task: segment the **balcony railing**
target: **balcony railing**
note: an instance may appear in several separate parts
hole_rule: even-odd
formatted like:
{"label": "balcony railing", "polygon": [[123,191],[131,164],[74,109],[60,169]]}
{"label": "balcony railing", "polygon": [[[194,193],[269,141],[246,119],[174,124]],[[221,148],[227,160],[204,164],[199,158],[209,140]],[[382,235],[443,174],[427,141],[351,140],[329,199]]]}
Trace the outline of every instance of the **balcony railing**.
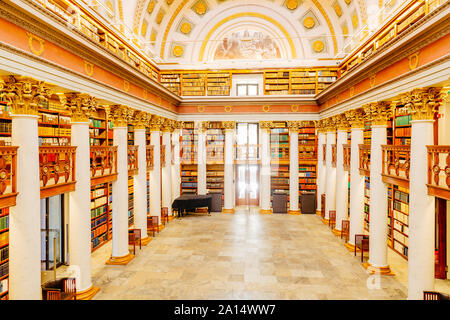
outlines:
{"label": "balcony railing", "polygon": [[96,185],[113,181],[117,180],[117,146],[91,146],[90,149],[91,185]]}
{"label": "balcony railing", "polygon": [[128,160],[128,175],[133,175],[137,174],[138,170],[138,146],[136,145],[129,145],[127,150]]}
{"label": "balcony railing", "polygon": [[17,190],[16,185],[17,155],[17,151],[18,147],[12,146],[1,146],[0,149],[0,208],[14,206],[16,203]]}
{"label": "balcony railing", "polygon": [[218,145],[211,145],[206,147],[206,160],[208,164],[223,164],[224,162],[224,147],[223,143]]}
{"label": "balcony railing", "polygon": [[343,144],[343,166],[345,171],[349,171],[350,169],[351,151],[351,145],[349,144]]}
{"label": "balcony railing", "polygon": [[428,190],[428,194],[431,195],[448,200],[450,200],[450,145],[443,145],[441,146],[427,146],[428,167],[427,184]]}
{"label": "balcony railing", "polygon": [[315,145],[299,145],[299,162],[317,161],[317,153],[318,147]]}
{"label": "balcony railing", "polygon": [[260,145],[235,145],[235,160],[238,161],[255,161],[259,160],[259,149]]}
{"label": "balcony railing", "polygon": [[371,149],[370,151],[371,146],[367,144],[359,144],[359,167],[360,173],[361,175],[370,176],[370,157]]}
{"label": "balcony railing", "polygon": [[39,149],[40,186],[41,198],[45,198],[68,192],[75,190],[75,165],[76,147],[64,146],[40,146]]}
{"label": "balcony railing", "polygon": [[197,154],[198,150],[197,145],[183,145],[180,149],[180,158],[181,164],[196,164],[197,162]]}
{"label": "balcony railing", "polygon": [[154,166],[154,146],[149,146],[151,145],[147,146],[146,147],[146,165],[148,170],[152,170]]}
{"label": "balcony railing", "polygon": [[394,184],[402,187],[409,188],[410,155],[410,145],[381,145],[382,151],[382,180],[387,183]]}
{"label": "balcony railing", "polygon": [[331,157],[332,155],[331,163],[332,167],[336,167],[337,150],[337,148],[336,144],[332,144],[331,147]]}

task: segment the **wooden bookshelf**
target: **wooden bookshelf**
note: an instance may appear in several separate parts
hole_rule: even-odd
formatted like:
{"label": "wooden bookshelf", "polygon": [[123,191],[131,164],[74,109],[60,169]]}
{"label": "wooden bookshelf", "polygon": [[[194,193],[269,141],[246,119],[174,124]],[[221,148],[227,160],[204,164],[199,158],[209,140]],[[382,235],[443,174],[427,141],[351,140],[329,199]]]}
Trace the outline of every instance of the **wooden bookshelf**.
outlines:
{"label": "wooden bookshelf", "polygon": [[290,94],[316,94],[316,78],[317,74],[315,70],[307,70],[303,71],[290,71]]}
{"label": "wooden bookshelf", "polygon": [[128,179],[128,226],[131,227],[134,225],[134,176],[129,176]]}
{"label": "wooden bookshelf", "polygon": [[400,254],[403,258],[407,259],[408,255],[408,245],[409,223],[409,189],[393,185],[392,188],[392,196],[393,194],[392,203],[392,224],[391,222],[392,238],[391,245],[394,251]]}
{"label": "wooden bookshelf", "polygon": [[108,183],[105,183],[94,186],[91,186],[91,251],[94,251],[109,240],[108,233],[109,215],[109,211],[108,196],[109,192]]}
{"label": "wooden bookshelf", "polygon": [[0,101],[0,146],[11,146],[11,136],[12,124],[11,113],[5,102]]}
{"label": "wooden bookshelf", "polygon": [[105,111],[102,109],[98,109],[100,110],[95,111],[93,115],[89,118],[89,128],[90,146],[108,146],[108,129]]}
{"label": "wooden bookshelf", "polygon": [[207,96],[230,96],[231,80],[231,72],[223,72],[221,73],[207,73],[206,77],[207,89]]}
{"label": "wooden bookshelf", "polygon": [[393,126],[394,130],[393,134],[393,145],[411,145],[411,115],[410,111],[408,107],[400,106],[396,106],[394,114]]}
{"label": "wooden bookshelf", "polygon": [[315,127],[312,123],[310,126],[305,126],[299,129],[298,134],[299,156],[299,195],[304,191],[311,192],[316,192],[317,188],[317,183],[316,179],[317,175],[317,150],[318,146],[317,142],[317,138],[315,134]]}
{"label": "wooden bookshelf", "polygon": [[209,122],[206,131],[206,175],[207,193],[220,193],[223,201],[224,191],[224,160],[225,134],[222,122]]}
{"label": "wooden bookshelf", "polygon": [[197,192],[197,181],[198,172],[197,163],[198,141],[197,130],[194,125],[194,122],[185,122],[182,130],[181,141],[181,183],[180,190],[181,194],[192,194]]}
{"label": "wooden bookshelf", "polygon": [[161,73],[160,76],[160,80],[161,84],[173,93],[180,96],[181,94],[181,74],[179,73],[175,73],[169,72],[171,73]]}
{"label": "wooden bookshelf", "polygon": [[317,73],[317,91],[314,93],[319,93],[325,89],[337,80],[337,70],[318,70]]}
{"label": "wooden bookshelf", "polygon": [[270,137],[271,159],[271,200],[274,193],[283,193],[289,195],[289,150],[289,130],[287,127],[285,122],[274,122],[274,126],[271,130]]}
{"label": "wooden bookshelf", "polygon": [[49,101],[42,102],[38,108],[38,126],[39,146],[70,146],[71,128],[71,119],[69,114],[58,101],[49,99]]}
{"label": "wooden bookshelf", "polygon": [[273,72],[264,72],[264,95],[286,95],[290,93],[290,71],[275,71]]}
{"label": "wooden bookshelf", "polygon": [[369,232],[370,230],[370,181],[370,177],[366,176],[365,175],[364,188],[364,231]]}
{"label": "wooden bookshelf", "polygon": [[0,300],[9,300],[9,208],[2,208],[0,211]]}
{"label": "wooden bookshelf", "polygon": [[181,78],[182,78],[181,96],[204,96],[206,93],[206,73],[183,73]]}

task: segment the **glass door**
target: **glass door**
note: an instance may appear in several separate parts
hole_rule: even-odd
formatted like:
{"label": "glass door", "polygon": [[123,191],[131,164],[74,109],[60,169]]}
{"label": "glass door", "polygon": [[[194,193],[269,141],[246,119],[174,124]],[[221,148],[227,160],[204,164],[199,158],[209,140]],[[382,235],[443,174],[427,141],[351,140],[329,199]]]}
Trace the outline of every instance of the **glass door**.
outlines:
{"label": "glass door", "polygon": [[64,195],[59,195],[42,199],[41,200],[41,270],[51,270],[56,266],[57,267],[63,264],[64,250],[64,234],[63,230],[64,222]]}
{"label": "glass door", "polygon": [[237,142],[236,151],[238,155],[235,173],[236,173],[235,182],[236,180],[236,205],[259,205],[259,192],[260,170],[258,162],[258,135],[259,129],[257,123],[237,123]]}

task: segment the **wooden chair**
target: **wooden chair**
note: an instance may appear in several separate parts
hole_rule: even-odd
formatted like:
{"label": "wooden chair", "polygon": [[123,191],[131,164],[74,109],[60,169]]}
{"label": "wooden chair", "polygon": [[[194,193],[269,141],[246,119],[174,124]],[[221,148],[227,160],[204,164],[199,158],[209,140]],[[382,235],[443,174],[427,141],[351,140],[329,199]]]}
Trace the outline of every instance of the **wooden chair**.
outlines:
{"label": "wooden chair", "polygon": [[128,241],[129,245],[133,245],[133,253],[135,256],[136,249],[136,245],[138,242],[140,250],[141,248],[141,230],[139,229],[129,229],[129,231],[128,236],[129,234]]}
{"label": "wooden chair", "polygon": [[64,278],[63,281],[63,290],[66,295],[67,293],[67,299],[74,300],[76,300],[76,279],[74,278]]}
{"label": "wooden chair", "polygon": [[336,223],[336,211],[334,210],[330,210],[329,213],[329,225],[332,230],[335,227]]}
{"label": "wooden chair", "polygon": [[342,220],[341,229],[341,240],[343,236],[345,240],[345,242],[348,242],[349,238],[349,220]]}
{"label": "wooden chair", "polygon": [[362,238],[361,245],[361,262],[363,262],[364,254],[364,252],[369,252],[369,240],[368,238],[364,238],[363,240]]}
{"label": "wooden chair", "polygon": [[423,300],[440,300],[440,293],[432,291],[424,291],[423,294]]}
{"label": "wooden chair", "polygon": [[157,216],[147,216],[147,232],[151,232],[153,234],[153,238],[155,236],[155,232],[159,232],[159,217]]}
{"label": "wooden chair", "polygon": [[369,237],[368,235],[360,234],[355,234],[355,247],[354,254],[356,257],[357,248],[361,248],[362,244],[362,240],[365,239],[369,239]]}
{"label": "wooden chair", "polygon": [[53,289],[52,290],[48,290],[46,291],[47,297],[46,295],[46,300],[61,300],[61,290],[57,289]]}
{"label": "wooden chair", "polygon": [[326,196],[325,194],[321,194],[321,216],[323,220],[325,217],[325,204]]}
{"label": "wooden chair", "polygon": [[161,221],[164,225],[169,222],[168,209],[167,207],[162,207],[161,210]]}

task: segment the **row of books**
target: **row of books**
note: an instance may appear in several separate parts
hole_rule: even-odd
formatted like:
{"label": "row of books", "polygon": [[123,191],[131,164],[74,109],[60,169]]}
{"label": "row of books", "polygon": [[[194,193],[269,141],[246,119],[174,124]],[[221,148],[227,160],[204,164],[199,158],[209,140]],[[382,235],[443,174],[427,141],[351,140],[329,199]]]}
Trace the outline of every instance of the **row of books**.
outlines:
{"label": "row of books", "polygon": [[7,247],[0,248],[0,262],[7,260],[9,257],[9,246],[5,246]]}
{"label": "row of books", "polygon": [[197,171],[182,171],[181,174],[183,176],[197,176]]}
{"label": "row of books", "polygon": [[9,231],[5,231],[7,232],[0,233],[0,247],[4,247],[2,246],[8,245],[9,241]]}
{"label": "row of books", "polygon": [[315,172],[299,172],[299,177],[306,177],[311,178],[315,177]]}
{"label": "row of books", "polygon": [[91,244],[93,250],[95,248],[104,242],[107,241],[108,234],[106,233],[102,235],[97,237],[92,238],[92,241]]}
{"label": "row of books", "polygon": [[107,196],[105,196],[97,198],[92,201],[91,202],[91,209],[93,209],[100,206],[105,205],[107,202]]}
{"label": "row of books", "polygon": [[394,209],[393,212],[393,217],[394,219],[399,221],[406,225],[409,225],[409,215],[407,215],[401,212]]}
{"label": "row of books", "polygon": [[392,144],[397,145],[410,145],[411,143],[411,138],[395,138],[394,143]]}
{"label": "row of books", "polygon": [[5,263],[0,265],[0,278],[4,276],[9,274],[9,262],[7,262]]}
{"label": "row of books", "polygon": [[66,137],[58,137],[60,138],[55,137],[51,138],[45,137],[39,137],[38,140],[39,145],[42,146],[69,146],[70,144],[70,138]]}
{"label": "row of books", "polygon": [[395,190],[394,193],[394,199],[399,200],[406,203],[409,203],[409,194],[405,192],[399,190]]}
{"label": "row of books", "polygon": [[398,128],[395,128],[395,136],[398,137],[411,137],[411,127],[402,127]]}
{"label": "row of books", "polygon": [[306,184],[314,184],[316,183],[316,179],[299,179],[299,183]]}
{"label": "row of books", "polygon": [[301,190],[315,190],[317,189],[317,185],[313,184],[300,184],[299,187]]}
{"label": "row of books", "polygon": [[96,198],[107,194],[107,189],[105,186],[104,188],[100,188],[93,190],[91,190],[91,198]]}
{"label": "row of books", "polygon": [[5,229],[9,228],[9,215],[4,216],[0,217],[0,231]]}
{"label": "row of books", "polygon": [[96,227],[101,225],[106,222],[107,222],[108,215],[104,215],[102,216],[97,219],[92,220],[91,223],[91,229],[96,228]]}
{"label": "row of books", "polygon": [[221,177],[208,177],[207,180],[207,182],[223,182],[223,178]]}
{"label": "row of books", "polygon": [[70,136],[71,134],[71,129],[65,128],[59,128],[47,127],[43,127],[39,126],[38,129],[38,135],[41,136],[49,135],[50,136]]}
{"label": "row of books", "polygon": [[186,182],[182,182],[182,188],[185,187],[195,187],[196,189],[197,185],[197,182],[191,183]]}
{"label": "row of books", "polygon": [[11,133],[12,129],[12,123],[10,122],[0,122],[0,132],[3,133]]}
{"label": "row of books", "polygon": [[410,123],[412,119],[412,115],[405,115],[403,116],[399,116],[395,118],[395,126],[399,126],[410,125]]}
{"label": "row of books", "polygon": [[409,214],[409,205],[402,202],[396,201],[394,201],[393,206],[394,210],[397,210],[403,213],[408,214]]}
{"label": "row of books", "polygon": [[289,179],[287,179],[276,177],[272,177],[271,179],[271,183],[274,184],[289,184]]}
{"label": "row of books", "polygon": [[91,231],[91,239],[92,239],[106,232],[107,230],[107,224],[105,224],[101,226],[92,230]]}
{"label": "row of books", "polygon": [[408,247],[407,247],[396,241],[394,241],[394,249],[402,254],[407,257],[408,255]]}
{"label": "row of books", "polygon": [[394,220],[393,223],[394,228],[399,231],[405,234],[406,235],[408,235],[409,227],[406,225],[402,223],[397,220]]}
{"label": "row of books", "polygon": [[90,126],[96,128],[105,129],[105,125],[104,121],[96,119],[90,119],[89,122],[90,122]]}
{"label": "row of books", "polygon": [[105,203],[105,205],[103,206],[101,206],[97,208],[93,209],[91,209],[91,219],[95,218],[106,213],[108,208]]}

